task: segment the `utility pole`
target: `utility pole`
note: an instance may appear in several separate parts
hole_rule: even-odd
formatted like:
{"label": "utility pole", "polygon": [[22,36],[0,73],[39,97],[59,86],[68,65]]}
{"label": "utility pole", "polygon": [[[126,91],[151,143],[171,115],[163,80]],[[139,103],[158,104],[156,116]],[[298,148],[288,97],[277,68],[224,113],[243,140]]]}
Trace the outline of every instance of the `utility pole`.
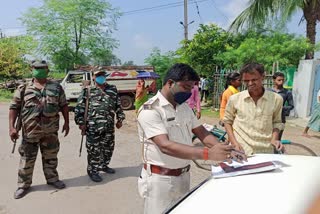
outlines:
{"label": "utility pole", "polygon": [[188,21],[188,8],[187,6],[188,0],[184,0],[184,22],[180,21],[180,23],[184,28],[184,37],[187,42],[188,38],[188,25],[192,24],[193,23],[195,22],[193,21],[192,20],[189,24]]}
{"label": "utility pole", "polygon": [[184,35],[186,42],[188,39],[188,8],[187,6],[188,0],[184,0]]}

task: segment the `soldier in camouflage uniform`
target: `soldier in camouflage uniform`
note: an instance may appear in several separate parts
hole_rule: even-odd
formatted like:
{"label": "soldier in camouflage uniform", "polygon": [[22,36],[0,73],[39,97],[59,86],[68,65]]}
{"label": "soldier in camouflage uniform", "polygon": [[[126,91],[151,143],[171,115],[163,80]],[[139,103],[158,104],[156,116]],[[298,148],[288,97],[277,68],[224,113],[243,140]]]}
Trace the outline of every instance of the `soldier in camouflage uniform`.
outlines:
{"label": "soldier in camouflage uniform", "polygon": [[[87,168],[87,172],[92,181],[97,182],[103,181],[98,171],[103,171],[107,173],[115,173],[115,170],[109,167],[108,166],[113,153],[115,141],[114,127],[115,121],[114,122],[115,114],[117,119],[116,126],[118,128],[122,127],[122,122],[125,118],[125,115],[122,110],[119,96],[118,95],[116,86],[108,84],[106,81],[106,73],[101,70],[97,70],[92,73],[94,74],[95,86],[89,86],[83,90],[78,99],[78,103],[75,109],[75,121],[79,126],[82,131],[82,134],[86,134],[86,143],[88,164]],[[89,101],[87,121],[85,127],[85,108],[88,90],[89,92]]]}
{"label": "soldier in camouflage uniform", "polygon": [[18,115],[21,111],[22,129],[22,144],[19,146],[20,160],[18,175],[18,188],[14,195],[14,199],[22,198],[28,191],[31,185],[34,167],[39,147],[42,155],[42,162],[44,174],[48,184],[60,189],[64,188],[65,184],[60,180],[56,169],[58,164],[57,156],[59,149],[58,131],[59,129],[59,112],[62,112],[65,122],[62,129],[66,136],[69,131],[69,124],[68,107],[64,91],[58,82],[47,80],[48,68],[46,61],[32,61],[32,70],[33,78],[31,82],[25,85],[19,86],[15,93],[10,106],[9,115],[9,130],[10,136],[13,141],[19,138],[18,132],[14,126]]}

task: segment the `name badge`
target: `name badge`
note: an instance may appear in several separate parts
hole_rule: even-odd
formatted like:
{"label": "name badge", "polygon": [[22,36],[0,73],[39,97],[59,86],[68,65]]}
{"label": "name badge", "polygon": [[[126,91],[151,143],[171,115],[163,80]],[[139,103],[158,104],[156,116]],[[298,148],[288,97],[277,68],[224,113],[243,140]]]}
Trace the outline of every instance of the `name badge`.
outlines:
{"label": "name badge", "polygon": [[175,117],[170,117],[172,118],[168,118],[167,121],[171,121],[175,120]]}
{"label": "name badge", "polygon": [[146,105],[143,105],[143,109],[146,110],[151,110],[152,108],[152,106],[148,104],[144,104]]}

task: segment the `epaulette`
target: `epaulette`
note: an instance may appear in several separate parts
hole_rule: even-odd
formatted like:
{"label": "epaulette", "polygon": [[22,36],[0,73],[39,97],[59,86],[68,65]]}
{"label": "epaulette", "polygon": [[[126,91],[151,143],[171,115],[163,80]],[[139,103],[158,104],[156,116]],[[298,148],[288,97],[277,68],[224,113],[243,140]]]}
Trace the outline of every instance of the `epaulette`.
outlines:
{"label": "epaulette", "polygon": [[20,84],[17,88],[17,92],[18,91],[23,94],[25,93],[27,87],[27,83],[22,83],[24,84]]}
{"label": "epaulette", "polygon": [[141,109],[147,110],[151,110],[152,108],[152,106],[157,99],[158,101],[158,98],[152,98],[150,99],[143,104],[143,108]]}
{"label": "epaulette", "polygon": [[21,84],[16,88],[20,90],[26,87],[26,84]]}

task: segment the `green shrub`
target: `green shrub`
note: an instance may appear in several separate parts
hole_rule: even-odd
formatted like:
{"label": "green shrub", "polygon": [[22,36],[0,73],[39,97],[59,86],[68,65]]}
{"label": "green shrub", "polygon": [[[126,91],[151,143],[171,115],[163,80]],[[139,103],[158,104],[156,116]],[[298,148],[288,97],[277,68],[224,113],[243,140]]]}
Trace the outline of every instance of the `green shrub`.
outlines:
{"label": "green shrub", "polygon": [[13,96],[13,93],[8,90],[0,89],[0,101],[6,101],[6,102],[11,100]]}
{"label": "green shrub", "polygon": [[53,78],[54,79],[62,79],[67,75],[63,72],[58,72],[54,71],[56,72],[49,72],[49,77]]}
{"label": "green shrub", "polygon": [[219,111],[215,111],[210,108],[212,107],[202,107],[201,110],[201,114],[202,116],[206,116],[215,118],[219,118]]}

